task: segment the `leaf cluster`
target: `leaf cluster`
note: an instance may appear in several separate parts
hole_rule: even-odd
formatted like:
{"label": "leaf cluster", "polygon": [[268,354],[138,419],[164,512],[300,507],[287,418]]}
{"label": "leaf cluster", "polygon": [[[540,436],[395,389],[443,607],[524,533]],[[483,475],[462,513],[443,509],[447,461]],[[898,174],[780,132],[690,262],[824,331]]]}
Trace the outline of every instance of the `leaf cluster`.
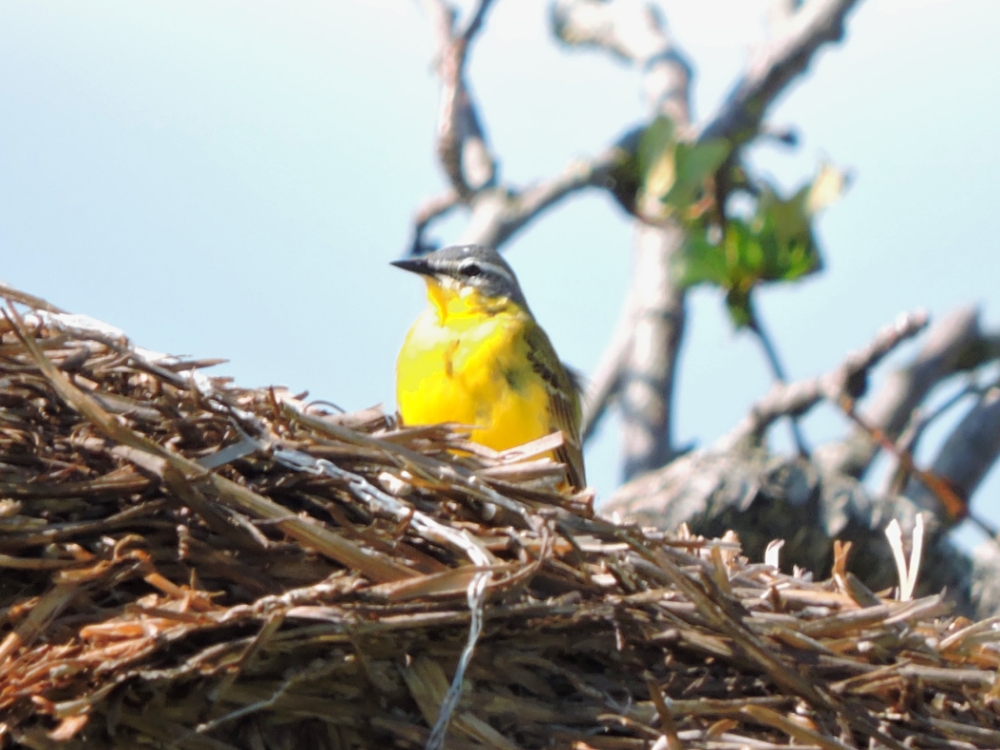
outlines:
{"label": "leaf cluster", "polygon": [[[685,139],[670,119],[661,115],[634,136],[634,155],[615,178],[631,195],[618,195],[619,200],[628,201],[630,210],[649,222],[676,221],[685,226],[687,238],[671,269],[676,280],[686,288],[704,283],[724,290],[727,308],[736,328],[752,325],[751,294],[761,283],[792,282],[820,270],[824,263],[814,231],[814,219],[818,212],[838,198],[846,186],[846,174],[830,165],[822,165],[815,177],[788,196],[765,178],[754,176],[738,161],[730,143],[720,139],[700,141]],[[740,208],[736,196],[744,197]]]}

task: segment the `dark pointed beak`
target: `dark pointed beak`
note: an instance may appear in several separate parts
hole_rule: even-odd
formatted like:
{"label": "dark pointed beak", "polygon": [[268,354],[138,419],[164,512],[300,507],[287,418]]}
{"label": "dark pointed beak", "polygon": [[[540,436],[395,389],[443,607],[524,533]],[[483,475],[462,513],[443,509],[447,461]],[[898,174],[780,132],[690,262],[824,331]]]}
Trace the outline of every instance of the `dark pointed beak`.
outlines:
{"label": "dark pointed beak", "polygon": [[408,271],[424,275],[432,276],[436,273],[425,258],[417,257],[412,258],[408,258],[392,261],[391,265],[402,269]]}

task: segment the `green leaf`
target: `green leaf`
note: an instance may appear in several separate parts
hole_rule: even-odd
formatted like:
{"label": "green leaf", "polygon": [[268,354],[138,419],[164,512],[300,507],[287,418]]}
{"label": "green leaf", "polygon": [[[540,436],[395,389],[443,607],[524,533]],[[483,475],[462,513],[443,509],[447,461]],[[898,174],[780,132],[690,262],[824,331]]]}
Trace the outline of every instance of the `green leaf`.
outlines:
{"label": "green leaf", "polygon": [[676,143],[674,157],[674,181],[668,190],[659,197],[665,205],[676,210],[682,210],[695,203],[707,179],[721,167],[730,151],[730,146],[725,140],[716,139],[705,143],[693,144],[681,142]]}
{"label": "green leaf", "polygon": [[647,127],[641,136],[637,152],[637,158],[642,189],[642,195],[656,200],[666,208],[667,212],[684,210],[697,201],[707,179],[722,165],[729,153],[730,147],[726,140],[718,139],[702,143],[690,143],[677,140],[674,124],[668,117],[660,116]]}
{"label": "green leaf", "polygon": [[819,270],[823,263],[814,237],[808,201],[810,186],[806,186],[790,198],[784,199],[768,186],[758,194],[755,214],[749,220],[739,217],[728,218],[723,236],[718,242],[710,242],[707,230],[701,227],[690,229],[687,240],[673,261],[672,271],[677,282],[686,287],[707,283],[725,290],[727,310],[735,326],[742,329],[753,319],[750,304],[751,292],[762,283],[780,281],[789,282]]}
{"label": "green leaf", "polygon": [[641,191],[641,180],[635,153],[627,152],[627,156],[614,166],[609,174],[609,181],[608,188],[613,196],[627,213],[632,214],[636,213],[636,204],[637,198]]}
{"label": "green leaf", "polygon": [[812,229],[812,217],[808,209],[809,186],[800,189],[791,199],[782,199],[772,190],[768,188],[760,195],[756,214],[751,223],[762,249],[762,261],[757,271],[758,278],[763,281],[790,281],[819,270],[823,265]]}
{"label": "green leaf", "polygon": [[738,330],[749,326],[752,319],[752,314],[750,298],[750,290],[730,289],[727,293],[725,299],[727,310],[734,327]]}
{"label": "green leaf", "polygon": [[686,288],[705,283],[721,287],[728,287],[729,277],[725,254],[719,247],[709,241],[703,229],[695,228],[690,231],[680,252],[672,257],[671,276],[682,286]]}
{"label": "green leaf", "polygon": [[640,180],[644,194],[659,197],[669,190],[675,179],[675,169],[674,152],[676,145],[673,121],[664,116],[659,116],[644,130],[640,139],[637,154]]}

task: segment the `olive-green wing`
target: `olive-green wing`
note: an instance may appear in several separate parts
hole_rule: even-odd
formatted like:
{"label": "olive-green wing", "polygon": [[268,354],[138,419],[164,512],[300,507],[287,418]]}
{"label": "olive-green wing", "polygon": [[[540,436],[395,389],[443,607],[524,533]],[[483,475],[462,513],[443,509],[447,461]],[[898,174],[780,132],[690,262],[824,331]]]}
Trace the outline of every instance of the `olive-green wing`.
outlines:
{"label": "olive-green wing", "polygon": [[560,430],[564,437],[564,445],[554,452],[558,460],[566,465],[570,484],[576,489],[583,489],[586,485],[582,448],[581,431],[582,412],[578,385],[561,362],[544,330],[536,323],[532,322],[525,330],[525,337],[528,348],[528,358],[534,371],[543,378],[549,397],[549,408],[552,431]]}

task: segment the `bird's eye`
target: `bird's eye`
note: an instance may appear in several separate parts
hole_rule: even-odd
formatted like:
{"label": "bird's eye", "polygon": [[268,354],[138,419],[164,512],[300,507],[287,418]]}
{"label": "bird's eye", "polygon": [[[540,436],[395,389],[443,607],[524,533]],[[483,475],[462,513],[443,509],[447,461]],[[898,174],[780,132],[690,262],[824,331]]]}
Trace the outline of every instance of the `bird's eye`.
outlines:
{"label": "bird's eye", "polygon": [[461,267],[460,272],[463,276],[470,277],[480,276],[482,273],[480,266],[474,263],[470,263]]}

